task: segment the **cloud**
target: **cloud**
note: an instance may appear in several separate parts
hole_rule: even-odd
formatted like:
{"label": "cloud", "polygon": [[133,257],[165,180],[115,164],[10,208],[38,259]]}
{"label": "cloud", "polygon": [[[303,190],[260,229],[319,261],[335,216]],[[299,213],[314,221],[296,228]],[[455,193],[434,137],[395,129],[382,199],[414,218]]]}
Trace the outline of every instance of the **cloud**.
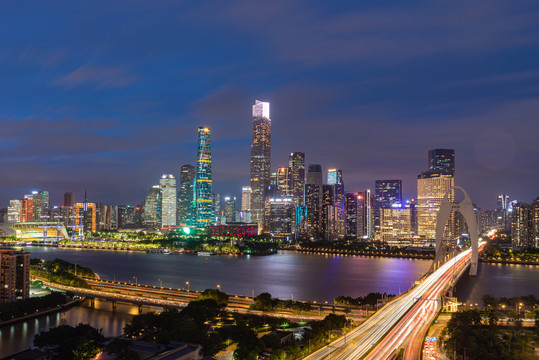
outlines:
{"label": "cloud", "polygon": [[473,54],[513,48],[536,43],[539,39],[537,31],[537,20],[538,10],[533,6],[506,4],[485,0],[477,2],[456,1],[421,2],[414,4],[386,6],[380,9],[355,8],[339,11],[328,6],[313,5],[309,2],[293,2],[277,1],[263,3],[241,0],[218,11],[207,13],[209,4],[205,3],[197,11],[224,25],[238,29],[242,33],[251,33],[258,38],[256,42],[260,48],[271,47],[270,54],[274,54],[282,59],[313,66],[370,60],[390,64],[429,55],[453,52]]}
{"label": "cloud", "polygon": [[126,67],[110,67],[87,65],[83,65],[72,72],[61,77],[55,80],[52,84],[65,86],[67,88],[72,88],[77,86],[92,85],[98,88],[119,88],[130,84],[135,80],[135,76],[128,73]]}

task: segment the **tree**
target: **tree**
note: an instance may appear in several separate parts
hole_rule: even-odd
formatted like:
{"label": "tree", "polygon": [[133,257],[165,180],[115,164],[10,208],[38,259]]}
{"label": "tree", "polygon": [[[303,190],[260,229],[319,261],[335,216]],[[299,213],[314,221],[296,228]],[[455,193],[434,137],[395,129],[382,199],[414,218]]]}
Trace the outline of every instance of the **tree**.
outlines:
{"label": "tree", "polygon": [[197,299],[198,300],[202,300],[211,299],[217,302],[217,304],[221,307],[225,307],[228,305],[229,297],[227,294],[217,289],[207,289],[199,295]]}

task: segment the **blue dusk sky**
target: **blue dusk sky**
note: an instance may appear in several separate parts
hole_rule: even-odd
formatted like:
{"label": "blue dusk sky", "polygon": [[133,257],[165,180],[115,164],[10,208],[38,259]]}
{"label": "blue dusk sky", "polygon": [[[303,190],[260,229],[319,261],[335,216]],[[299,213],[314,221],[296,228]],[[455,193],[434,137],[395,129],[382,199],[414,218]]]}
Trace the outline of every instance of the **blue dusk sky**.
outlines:
{"label": "blue dusk sky", "polygon": [[402,179],[406,198],[416,197],[416,174],[427,169],[427,151],[435,147],[456,149],[456,183],[468,190],[473,201],[483,208],[494,208],[497,194],[508,193],[511,198],[529,202],[539,195],[539,1],[456,0],[446,1],[230,1],[2,1],[0,10],[0,208],[34,189],[50,190],[52,204],[61,204],[64,191],[73,191],[78,201],[88,189],[89,200],[111,204],[138,204],[144,199],[145,193],[165,172],[177,175],[182,164],[195,164],[197,127],[210,126],[212,134],[214,192],[240,196],[241,186],[250,184],[251,106],[257,98],[271,103],[272,135],[272,168],[286,165],[290,151],[306,152],[306,162],[342,169],[347,192],[373,188],[376,179]]}

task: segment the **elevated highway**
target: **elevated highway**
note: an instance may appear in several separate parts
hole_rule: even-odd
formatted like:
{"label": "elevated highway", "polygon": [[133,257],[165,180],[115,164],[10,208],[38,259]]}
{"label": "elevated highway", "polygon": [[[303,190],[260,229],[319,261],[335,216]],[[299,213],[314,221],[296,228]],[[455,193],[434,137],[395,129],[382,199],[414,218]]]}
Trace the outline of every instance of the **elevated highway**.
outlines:
{"label": "elevated highway", "polygon": [[458,254],[451,260],[442,265],[406,293],[394,299],[355,329],[309,356],[305,358],[310,360],[333,359],[343,360],[348,359],[389,359],[396,358],[398,354],[403,354],[405,359],[420,359],[423,336],[440,308],[442,295],[470,265],[473,250],[469,249]]}

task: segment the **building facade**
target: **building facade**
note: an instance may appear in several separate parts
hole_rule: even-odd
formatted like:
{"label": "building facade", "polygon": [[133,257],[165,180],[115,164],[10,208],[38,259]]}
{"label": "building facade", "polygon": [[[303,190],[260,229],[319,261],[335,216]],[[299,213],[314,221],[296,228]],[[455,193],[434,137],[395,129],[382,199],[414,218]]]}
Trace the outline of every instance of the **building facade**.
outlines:
{"label": "building facade", "polygon": [[212,168],[211,145],[210,129],[207,127],[198,127],[198,142],[197,165],[195,189],[196,217],[196,228],[201,229],[207,229],[214,221],[213,201],[212,182]]}
{"label": "building facade", "polygon": [[181,167],[180,174],[180,189],[178,195],[178,225],[193,225],[194,223],[193,219],[194,209],[195,185],[196,171],[194,166],[186,164]]}
{"label": "building facade", "polygon": [[271,134],[270,103],[256,100],[252,110],[252,128],[253,133],[250,164],[251,170],[251,211],[253,221],[260,223],[263,219],[265,211],[265,194],[270,183],[271,167]]}
{"label": "building facade", "polygon": [[30,253],[20,251],[16,251],[12,249],[0,249],[0,303],[21,300],[29,298],[30,280]]}
{"label": "building facade", "polygon": [[295,199],[296,205],[300,206],[304,205],[304,197],[305,175],[305,153],[301,152],[292,152],[289,156],[289,174],[290,184],[291,196]]}
{"label": "building facade", "polygon": [[380,213],[382,208],[386,207],[390,207],[395,204],[402,204],[402,180],[375,180],[375,231],[378,231],[380,228]]}
{"label": "building facade", "polygon": [[[417,217],[418,235],[427,239],[436,239],[436,225],[438,213],[442,200],[445,195],[454,185],[454,177],[449,174],[444,174],[437,172],[426,171],[418,175],[417,190]],[[448,238],[454,238],[456,234],[455,227],[455,217],[452,213],[446,227]],[[454,191],[451,191],[449,201],[454,201]]]}
{"label": "building facade", "polygon": [[285,241],[291,240],[293,238],[295,231],[295,214],[296,208],[295,201],[291,198],[268,198],[265,203],[264,226],[264,233],[272,235],[272,238]]}
{"label": "building facade", "polygon": [[413,236],[412,225],[413,212],[412,214],[412,208],[404,206],[401,204],[393,204],[393,206],[382,208],[380,214],[380,233],[382,241],[389,243],[391,245],[398,245],[404,241],[410,242]]}
{"label": "building facade", "polygon": [[163,174],[160,179],[159,184],[161,192],[161,227],[173,226],[177,225],[177,201],[176,178],[171,174]]}
{"label": "building facade", "polygon": [[433,149],[428,152],[428,161],[429,171],[440,173],[448,174],[454,176],[455,174],[455,151],[452,149]]}

